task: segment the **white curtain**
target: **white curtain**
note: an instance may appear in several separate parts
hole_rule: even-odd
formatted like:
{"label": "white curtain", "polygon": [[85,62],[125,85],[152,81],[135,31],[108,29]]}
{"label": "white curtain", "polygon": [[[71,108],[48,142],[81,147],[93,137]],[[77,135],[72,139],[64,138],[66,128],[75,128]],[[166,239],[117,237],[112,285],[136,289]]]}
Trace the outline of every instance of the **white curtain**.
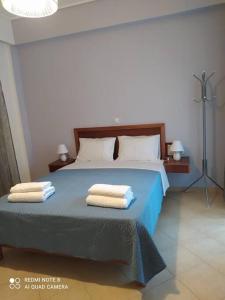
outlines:
{"label": "white curtain", "polygon": [[0,196],[1,196],[9,192],[10,187],[20,181],[16,158],[12,139],[8,116],[5,101],[1,83],[0,81]]}

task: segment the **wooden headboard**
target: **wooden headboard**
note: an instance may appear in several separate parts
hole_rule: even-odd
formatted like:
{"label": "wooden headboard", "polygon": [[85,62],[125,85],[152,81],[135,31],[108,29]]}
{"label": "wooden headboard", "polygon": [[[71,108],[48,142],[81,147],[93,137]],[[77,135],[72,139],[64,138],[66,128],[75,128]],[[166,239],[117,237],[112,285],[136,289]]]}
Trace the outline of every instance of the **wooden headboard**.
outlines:
{"label": "wooden headboard", "polygon": [[[79,143],[79,138],[96,138],[111,137],[115,137],[124,135],[129,136],[143,136],[141,135],[148,136],[153,135],[160,134],[160,142],[161,154],[161,158],[165,157],[165,123],[159,123],[155,124],[134,125],[118,126],[103,127],[85,128],[80,128],[74,129],[75,141],[77,154],[78,153],[80,144]],[[118,151],[119,147],[118,138],[115,145],[114,159],[118,158]]]}

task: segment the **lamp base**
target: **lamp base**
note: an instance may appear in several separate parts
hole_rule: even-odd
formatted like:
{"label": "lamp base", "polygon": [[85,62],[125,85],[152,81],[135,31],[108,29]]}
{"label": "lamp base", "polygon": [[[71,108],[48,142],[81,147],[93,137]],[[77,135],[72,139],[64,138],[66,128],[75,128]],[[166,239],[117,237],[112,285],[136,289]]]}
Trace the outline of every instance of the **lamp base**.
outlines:
{"label": "lamp base", "polygon": [[65,154],[61,154],[59,158],[60,158],[60,160],[64,162],[67,161],[67,155]]}
{"label": "lamp base", "polygon": [[173,159],[177,161],[179,161],[181,159],[181,155],[180,152],[174,152],[173,155]]}

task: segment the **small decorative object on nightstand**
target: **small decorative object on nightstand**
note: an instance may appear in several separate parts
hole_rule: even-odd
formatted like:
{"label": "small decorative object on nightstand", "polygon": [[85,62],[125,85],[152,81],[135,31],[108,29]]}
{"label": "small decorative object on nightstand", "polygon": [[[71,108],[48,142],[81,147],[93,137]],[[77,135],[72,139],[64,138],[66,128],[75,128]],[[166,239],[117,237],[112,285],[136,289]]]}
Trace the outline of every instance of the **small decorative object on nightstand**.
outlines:
{"label": "small decorative object on nightstand", "polygon": [[75,159],[70,157],[64,162],[59,159],[53,162],[48,165],[50,173],[51,172],[53,172],[61,168],[66,166],[67,165],[71,164],[75,162]]}
{"label": "small decorative object on nightstand", "polygon": [[57,153],[59,155],[59,159],[64,162],[68,159],[68,150],[65,144],[60,144],[59,146],[58,144]]}
{"label": "small decorative object on nightstand", "polygon": [[177,140],[173,141],[173,142],[170,148],[170,151],[173,152],[173,158],[175,161],[179,161],[181,158],[181,152],[185,151],[184,150],[184,149],[181,142]]}

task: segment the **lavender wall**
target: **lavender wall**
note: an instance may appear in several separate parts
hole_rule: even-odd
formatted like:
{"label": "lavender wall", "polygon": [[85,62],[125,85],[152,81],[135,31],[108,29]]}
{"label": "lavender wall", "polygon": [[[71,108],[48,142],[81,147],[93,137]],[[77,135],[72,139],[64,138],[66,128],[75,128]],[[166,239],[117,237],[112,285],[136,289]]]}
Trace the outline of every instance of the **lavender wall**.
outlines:
{"label": "lavender wall", "polygon": [[216,70],[216,76],[212,81],[212,87],[216,87],[218,97],[217,102],[217,107],[210,106],[208,110],[210,130],[209,138],[210,170],[222,184],[224,159],[224,141],[221,137],[224,129],[224,108],[218,106],[222,103],[225,90],[225,61],[224,57],[225,49],[225,6],[220,6],[190,13],[92,31],[54,39],[32,43],[16,47],[14,58],[17,62],[15,68],[20,68],[30,136],[27,142],[28,150],[32,148],[30,159],[31,172],[33,179],[48,172],[47,164],[56,158],[56,148],[59,143],[67,143],[71,153],[75,154],[75,149],[72,128],[77,127],[108,125],[113,125],[116,117],[120,118],[121,124],[129,124],[162,122],[166,123],[167,140],[179,139],[183,142],[187,154],[191,156],[192,162],[192,173],[188,175],[170,176],[171,184],[177,186],[185,185],[196,176],[201,165],[201,106],[193,102],[193,98],[199,95],[199,86],[192,77],[192,73],[199,73],[203,70],[209,71]]}

